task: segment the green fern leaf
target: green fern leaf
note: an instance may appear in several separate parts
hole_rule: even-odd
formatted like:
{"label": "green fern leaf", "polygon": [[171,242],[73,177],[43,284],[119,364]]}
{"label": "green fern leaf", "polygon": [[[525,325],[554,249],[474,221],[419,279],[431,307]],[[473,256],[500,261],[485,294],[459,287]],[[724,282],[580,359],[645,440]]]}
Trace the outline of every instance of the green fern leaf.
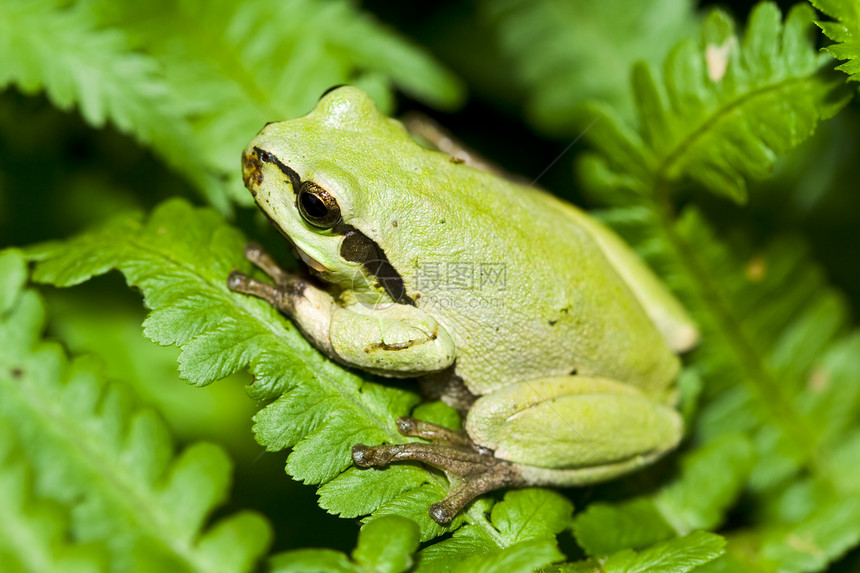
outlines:
{"label": "green fern leaf", "polygon": [[836,43],[823,48],[837,60],[849,60],[835,68],[844,72],[849,75],[849,81],[860,81],[860,37],[860,6],[852,0],[810,0],[814,7],[837,21],[820,21],[816,23],[828,37]]}
{"label": "green fern leaf", "polygon": [[[33,290],[23,290],[0,319],[0,418],[10,426],[36,472],[38,494],[75,508],[72,525],[77,539],[102,541],[111,551],[111,561],[116,571],[174,570],[179,571],[248,571],[269,543],[269,525],[257,514],[243,513],[223,519],[204,531],[203,524],[214,507],[225,498],[229,485],[230,461],[221,449],[209,444],[194,444],[175,459],[166,426],[150,411],[138,409],[122,386],[104,384],[93,362],[83,359],[69,360],[59,345],[40,340],[44,317],[43,303]],[[24,264],[20,254],[8,250],[0,258],[0,268],[17,275]]]}
{"label": "green fern leaf", "polygon": [[739,39],[734,32],[734,24],[724,12],[714,9],[703,23],[700,42],[684,41],[665,60],[661,81],[651,67],[641,63],[634,68],[633,85],[638,110],[639,130],[629,129],[607,106],[595,105],[592,109],[600,118],[588,134],[609,162],[609,168],[635,193],[648,196],[665,194],[670,186],[689,178],[713,192],[741,202],[746,199],[746,179],[767,177],[778,155],[797,145],[812,133],[818,122],[835,114],[847,100],[838,80],[821,69],[830,57],[817,55],[811,31],[812,9],[798,4],[781,24],[779,9],[772,3],[761,3],[753,10],[745,35]]}
{"label": "green fern leaf", "polygon": [[603,570],[607,573],[684,573],[695,570],[719,557],[723,553],[725,541],[719,536],[705,532],[697,532],[686,536],[659,543],[640,552],[627,550],[616,553],[609,557],[603,565]]}
{"label": "green fern leaf", "polygon": [[860,515],[860,498],[856,496],[818,508],[801,522],[788,527],[775,527],[764,536],[764,541],[760,550],[763,560],[778,563],[780,572],[797,573],[823,570],[834,556],[841,556],[860,541],[857,520]]}
{"label": "green fern leaf", "polygon": [[721,536],[701,531],[658,543],[639,551],[631,549],[622,550],[600,559],[594,558],[572,563],[566,563],[548,570],[559,573],[684,573],[695,571],[703,573],[715,571],[714,565],[723,561],[725,541]]}
{"label": "green fern leaf", "polygon": [[413,566],[413,556],[419,545],[419,531],[415,523],[405,518],[394,516],[388,516],[364,525],[359,533],[357,544],[352,554],[352,560],[342,553],[326,549],[310,549],[290,551],[274,556],[270,563],[270,572],[275,573],[309,573],[313,572],[328,573],[359,573],[371,571],[381,573],[403,573]]}
{"label": "green fern leaf", "polygon": [[[292,448],[285,469],[295,479],[309,483],[322,483],[320,504],[328,511],[350,517],[370,514],[369,520],[392,514],[410,518],[420,525],[422,542],[459,528],[489,553],[530,538],[519,530],[499,531],[492,525],[478,503],[444,528],[428,517],[428,507],[443,498],[447,487],[441,474],[403,464],[381,469],[352,469],[351,448],[355,443],[404,442],[393,421],[409,412],[419,399],[416,393],[365,380],[321,356],[285,318],[263,301],[229,292],[225,279],[235,267],[251,273],[250,264],[242,258],[243,238],[211,211],[194,209],[178,199],[161,205],[146,222],[135,216],[122,217],[100,228],[64,243],[53,243],[31,248],[28,254],[37,262],[34,280],[68,287],[115,268],[121,271],[130,285],[140,289],[151,312],[144,324],[145,334],[161,345],[180,345],[180,374],[191,382],[202,386],[247,366],[256,380],[247,390],[252,397],[268,404],[256,414],[254,430],[257,440],[271,451]],[[565,498],[548,494],[533,517],[548,519],[558,511],[570,513]],[[368,495],[355,496],[356,487]]]}
{"label": "green fern leaf", "polygon": [[417,98],[441,107],[457,106],[464,92],[460,82],[416,47],[366,16],[346,0],[313,1],[309,0],[234,2],[158,2],[126,3],[91,1],[72,5],[60,0],[11,0],[0,7],[0,53],[16,55],[0,61],[0,88],[13,83],[28,93],[44,90],[55,105],[64,109],[77,105],[86,121],[97,128],[108,121],[152,148],[165,162],[188,178],[222,213],[230,210],[230,200],[247,205],[253,202],[241,184],[238,159],[244,146],[266,122],[305,114],[326,88],[351,82],[367,89],[381,103],[391,103],[391,88],[396,86]]}
{"label": "green fern leaf", "polygon": [[70,537],[67,512],[61,505],[36,498],[32,491],[32,477],[30,469],[15,449],[12,439],[12,429],[0,422],[0,498],[4,499],[0,507],[0,570],[9,573],[94,573],[106,571],[107,555],[104,547],[96,543],[82,544],[69,542]]}
{"label": "green fern leaf", "polygon": [[[568,500],[554,491],[542,489],[513,490],[506,494],[503,501],[492,506],[490,523],[468,523],[456,531],[452,537],[429,546],[420,552],[417,571],[421,572],[458,570],[467,571],[486,567],[487,571],[504,570],[505,564],[528,562],[530,553],[539,562],[531,568],[557,561],[561,558],[555,545],[555,536],[569,525],[573,507]],[[460,570],[455,567],[457,561],[466,558]],[[505,540],[501,543],[489,541],[495,538]],[[531,570],[522,566],[519,570]]]}
{"label": "green fern leaf", "polygon": [[682,470],[678,477],[655,493],[614,504],[595,502],[576,517],[573,528],[578,543],[589,555],[604,556],[629,548],[638,549],[701,529],[713,529],[721,524],[727,511],[734,503],[748,479],[752,464],[753,450],[749,440],[738,434],[725,436],[687,454],[682,461]]}
{"label": "green fern leaf", "polygon": [[[770,516],[769,526],[728,534],[727,554],[706,568],[707,573],[729,572],[750,570],[775,571],[790,573],[808,573],[828,570],[830,562],[846,553],[859,542],[857,520],[860,513],[860,500],[855,493],[843,499],[835,499],[821,488],[813,498],[806,497],[811,488],[808,482],[793,485],[779,501],[783,506],[781,514]],[[796,512],[798,507],[804,507],[806,515],[799,519],[790,513]]]}
{"label": "green fern leaf", "polygon": [[402,517],[392,516],[371,522],[364,526],[360,532],[358,544],[352,554],[353,559],[366,570],[378,571],[382,573],[398,573],[410,569],[413,564],[412,554],[419,548],[419,530],[415,523]]}
{"label": "green fern leaf", "polygon": [[[704,22],[701,46],[681,45],[667,59],[661,85],[644,65],[634,74],[641,124],[638,132],[614,120],[598,122],[593,131],[604,158],[584,158],[579,169],[595,197],[618,206],[602,217],[634,245],[682,301],[700,327],[703,341],[688,359],[704,382],[691,440],[699,449],[685,457],[685,464],[734,435],[746,435],[754,453],[743,462],[726,452],[703,483],[723,482],[727,487],[701,496],[683,478],[654,495],[592,507],[577,519],[577,537],[586,549],[601,554],[629,545],[636,546],[688,528],[717,526],[742,486],[758,511],[742,532],[727,531],[727,555],[703,568],[708,571],[818,571],[860,541],[860,488],[836,477],[857,469],[844,453],[846,433],[855,433],[860,412],[860,393],[853,382],[860,365],[857,333],[851,333],[844,298],[830,287],[797,238],[782,238],[756,250],[741,241],[725,244],[695,207],[688,207],[677,220],[666,197],[682,180],[690,178],[718,193],[743,200],[747,178],[764,176],[778,156],[813,131],[816,121],[830,116],[845,101],[832,80],[819,70],[821,62],[808,38],[810,8],[796,7],[781,26],[775,6],[765,3],[754,9],[744,39],[734,39],[731,21],[717,11]],[[614,536],[600,535],[597,528],[618,527]]]}
{"label": "green fern leaf", "polygon": [[[854,383],[860,364],[860,335],[849,330],[847,308],[841,296],[827,285],[821,271],[805,255],[803,244],[794,239],[781,239],[760,250],[724,245],[697,211],[689,207],[676,223],[657,206],[611,210],[605,218],[645,255],[683,300],[702,330],[702,344],[689,357],[706,382],[693,434],[702,455],[733,433],[742,432],[751,437],[756,456],[746,488],[763,509],[759,528],[747,529],[741,538],[728,534],[730,559],[756,568],[777,561],[784,570],[816,571],[860,540],[859,488],[854,480],[840,480],[837,476],[858,470],[852,457],[844,455],[846,433],[856,432],[860,415],[860,392]],[[708,480],[694,483],[731,484],[722,495],[718,487],[712,499],[686,486],[665,498],[662,491],[653,500],[640,499],[609,506],[598,505],[581,515],[576,530],[582,544],[600,552],[654,540],[648,534],[671,531],[679,516],[686,514],[682,521],[698,527],[714,527],[748,474],[743,471],[728,479],[739,467],[727,451],[712,469]],[[606,527],[612,522],[621,528],[614,536],[600,536],[595,528]],[[840,522],[839,535],[828,536],[824,524]],[[675,518],[668,518],[661,512],[672,499]],[[799,480],[789,491],[783,489],[792,480]],[[609,539],[610,547],[599,547]]]}
{"label": "green fern leaf", "polygon": [[131,32],[140,44],[162,64],[166,79],[181,101],[194,103],[189,106],[196,141],[210,168],[227,182],[234,201],[246,205],[254,204],[241,181],[237,161],[244,146],[265,123],[295,117],[308,112],[327,88],[349,82],[367,90],[385,111],[391,109],[393,86],[435,106],[451,108],[461,102],[464,91],[460,82],[426,54],[368,16],[346,0],[257,0],[239,3],[226,1],[204,2],[198,0],[180,3],[170,2],[120,3],[105,1],[94,2],[108,24]]}
{"label": "green fern leaf", "polygon": [[199,148],[194,145],[192,129],[167,84],[159,74],[159,64],[150,57],[132,50],[127,35],[118,29],[103,30],[84,4],[68,7],[62,0],[11,0],[0,5],[0,53],[16,55],[0,59],[0,88],[13,84],[28,93],[44,90],[53,103],[64,110],[78,105],[84,120],[98,128],[109,121],[121,131],[131,134],[154,149],[166,163],[184,175],[203,192],[209,201],[223,210],[228,208],[224,185],[206,164]]}
{"label": "green fern leaf", "polygon": [[[826,284],[820,270],[806,258],[804,246],[796,240],[779,240],[757,254],[730,253],[714,240],[697,264],[699,288],[710,290],[707,317],[702,306],[696,312],[703,329],[711,333],[709,345],[696,353],[695,360],[710,373],[709,403],[699,419],[699,434],[706,440],[734,426],[751,429],[758,454],[749,485],[761,503],[773,514],[773,519],[763,519],[762,527],[755,538],[760,545],[759,559],[778,563],[782,571],[817,571],[860,541],[860,487],[835,479],[843,471],[852,471],[854,464],[844,459],[827,464],[845,444],[845,435],[855,430],[860,409],[860,396],[855,381],[860,362],[857,333],[848,333],[848,311],[842,297]],[[701,217],[691,213],[678,223],[687,245],[714,237]],[[812,476],[783,493],[783,484],[804,474]],[[791,515],[784,514],[784,507],[795,507]]]}
{"label": "green fern leaf", "polygon": [[496,0],[480,2],[481,15],[493,29],[502,50],[513,62],[513,78],[523,86],[527,98],[525,104],[530,119],[544,131],[552,133],[576,133],[589,118],[583,118],[582,102],[596,98],[609,103],[626,117],[632,116],[633,100],[627,88],[630,70],[634,61],[643,60],[655,63],[661,60],[672,45],[683,37],[694,27],[693,7],[691,2],[673,0],[578,2],[535,2],[523,0]]}
{"label": "green fern leaf", "polygon": [[456,573],[503,573],[519,571],[523,572],[540,570],[550,564],[564,559],[564,555],[559,551],[554,542],[546,539],[533,539],[535,540],[524,541],[503,550],[491,556],[481,555],[473,555],[458,563],[452,570]]}
{"label": "green fern leaf", "polygon": [[[860,396],[843,378],[859,363],[826,360],[846,342],[848,311],[840,294],[828,287],[820,270],[809,259],[802,243],[795,239],[782,239],[757,252],[743,251],[736,245],[731,252],[715,236],[702,216],[689,209],[678,223],[673,239],[679,261],[694,276],[689,276],[688,305],[710,340],[693,357],[709,380],[706,397],[710,405],[700,414],[699,431],[705,440],[728,430],[725,420],[727,410],[738,414],[733,423],[744,426],[767,420],[765,433],[778,432],[781,437],[767,446],[753,473],[755,483],[762,488],[797,470],[799,464],[817,457],[819,448],[837,439],[848,428],[860,406]],[[819,376],[827,380],[827,387],[816,393],[809,385]],[[703,245],[693,260],[690,245]]]}

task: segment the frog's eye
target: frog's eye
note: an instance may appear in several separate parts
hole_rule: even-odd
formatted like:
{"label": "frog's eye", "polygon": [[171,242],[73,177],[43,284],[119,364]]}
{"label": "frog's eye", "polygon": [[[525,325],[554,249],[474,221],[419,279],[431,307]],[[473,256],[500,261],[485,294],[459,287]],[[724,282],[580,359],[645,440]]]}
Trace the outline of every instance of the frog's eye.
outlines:
{"label": "frog's eye", "polygon": [[340,209],[335,198],[324,189],[309,181],[303,181],[297,199],[298,209],[303,218],[310,224],[316,227],[326,229],[333,227],[340,221],[341,215]]}

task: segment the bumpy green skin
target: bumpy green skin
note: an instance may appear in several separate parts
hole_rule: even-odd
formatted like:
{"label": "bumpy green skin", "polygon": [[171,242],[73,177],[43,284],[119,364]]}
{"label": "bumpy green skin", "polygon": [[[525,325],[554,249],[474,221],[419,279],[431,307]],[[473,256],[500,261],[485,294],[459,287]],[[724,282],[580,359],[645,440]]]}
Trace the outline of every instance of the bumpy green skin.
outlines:
{"label": "bumpy green skin", "polygon": [[[399,122],[383,117],[363,91],[345,86],[327,94],[307,117],[268,125],[246,149],[246,180],[260,206],[331,287],[325,291],[315,290],[289,314],[318,347],[343,363],[391,376],[422,376],[451,367],[478,399],[467,415],[466,430],[476,444],[493,450],[495,456],[518,464],[528,484],[577,484],[606,479],[652,460],[677,445],[683,427],[673,405],[679,361],[674,353],[693,344],[697,333],[681,307],[617,237],[576,208],[538,190],[510,182],[415,144]],[[291,179],[274,161],[251,160],[262,151],[330,193],[339,205],[343,222],[373,240],[402,279],[408,299],[396,304],[362,263],[345,260],[340,252],[344,226],[323,230],[308,224],[299,212]],[[460,282],[449,271],[456,269],[492,273],[485,282]]]}

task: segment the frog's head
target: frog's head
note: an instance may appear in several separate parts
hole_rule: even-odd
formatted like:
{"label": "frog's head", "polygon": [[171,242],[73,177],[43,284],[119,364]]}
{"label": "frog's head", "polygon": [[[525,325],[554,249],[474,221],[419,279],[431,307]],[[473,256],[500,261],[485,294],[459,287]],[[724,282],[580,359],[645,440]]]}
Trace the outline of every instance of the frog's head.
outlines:
{"label": "frog's head", "polygon": [[411,143],[401,124],[382,115],[368,95],[355,87],[340,87],[324,95],[311,113],[298,119],[268,124],[249,144],[242,156],[244,182],[262,210],[272,222],[293,244],[302,260],[322,279],[356,295],[360,300],[376,302],[381,298],[410,304],[402,279],[389,261],[379,239],[377,222],[386,215],[386,193],[379,194],[377,184],[369,184],[365,174],[372,172],[376,177],[391,168],[377,151],[382,148]]}

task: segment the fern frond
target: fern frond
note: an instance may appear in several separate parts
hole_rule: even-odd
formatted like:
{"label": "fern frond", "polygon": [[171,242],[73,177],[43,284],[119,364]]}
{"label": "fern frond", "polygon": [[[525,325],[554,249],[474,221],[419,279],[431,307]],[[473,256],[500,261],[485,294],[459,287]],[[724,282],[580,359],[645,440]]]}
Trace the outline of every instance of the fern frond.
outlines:
{"label": "fern frond", "polygon": [[[841,295],[826,284],[822,271],[805,255],[803,244],[795,239],[781,239],[758,251],[736,244],[728,249],[694,208],[688,208],[677,222],[663,216],[656,206],[611,210],[605,218],[640,251],[676,291],[702,330],[702,342],[689,359],[705,380],[701,407],[692,436],[706,451],[738,431],[750,437],[756,454],[746,486],[758,505],[765,509],[757,528],[746,529],[738,552],[746,563],[776,562],[786,570],[816,571],[860,540],[860,486],[837,478],[844,472],[857,471],[856,461],[844,455],[845,437],[860,431],[860,390],[856,383],[856,372],[860,371],[860,335],[850,330],[847,308]],[[606,520],[626,523],[624,535],[637,536],[642,524],[650,524],[643,541],[653,541],[651,535],[678,531],[662,511],[661,493],[606,509],[602,505],[582,515],[576,531],[591,532]],[[729,497],[718,503],[706,496],[680,497],[689,501],[677,507],[711,511],[713,516],[699,523],[700,527],[714,527],[728,508]],[[732,491],[743,485],[747,472],[737,473],[739,460],[724,454],[708,481],[732,475]],[[830,536],[826,523],[839,523],[839,535]],[[819,566],[792,568],[788,564],[816,562]],[[784,513],[785,503],[797,508],[791,516]],[[729,553],[734,553],[733,535],[729,534]],[[604,544],[606,536],[588,536]],[[784,492],[787,483],[797,484]],[[748,555],[750,544],[757,550]]]}
{"label": "fern frond", "polygon": [[640,552],[629,550],[621,551],[610,556],[603,565],[604,569],[607,573],[637,571],[655,573],[684,573],[697,570],[702,566],[711,562],[723,553],[725,542],[720,536],[705,532],[696,532],[685,536],[656,544]]}
{"label": "fern frond", "polygon": [[[521,534],[524,539],[502,550],[489,553],[466,532],[458,531],[452,538],[419,552],[415,573],[504,573],[525,571],[629,573],[634,572],[665,573],[686,573],[695,570],[719,557],[723,552],[724,540],[716,534],[700,532],[658,543],[637,552],[629,549],[617,552],[598,561],[594,559],[573,563],[564,563],[553,566],[564,558],[552,540],[555,526],[552,522],[523,518],[529,511],[530,503],[541,503],[542,490],[531,490],[523,497],[515,501],[516,493],[509,494],[504,501],[494,507],[493,520],[503,530],[506,525],[514,527],[522,523],[528,528],[543,528],[546,534],[533,537]],[[395,573],[406,571],[412,563],[412,554],[417,546],[417,530],[413,531],[415,525],[402,518],[388,516],[371,522],[363,527],[351,559],[340,552],[324,549],[309,549],[290,551],[274,556],[271,562],[272,573],[299,573],[303,572],[358,573],[364,571],[388,571]]]}
{"label": "fern frond", "polygon": [[121,131],[132,135],[155,151],[169,165],[181,173],[200,189],[212,204],[223,210],[229,207],[223,182],[209,167],[195,142],[191,127],[170,87],[161,76],[159,62],[146,55],[132,50],[127,34],[117,29],[105,30],[83,3],[73,6],[61,0],[10,0],[0,5],[0,53],[5,54],[0,60],[0,89],[12,84],[29,93],[44,91],[52,102],[63,110],[77,105],[85,121],[98,128],[109,121]]}
{"label": "fern frond", "polygon": [[810,0],[813,6],[837,21],[817,21],[816,23],[828,37],[836,43],[823,48],[837,60],[849,60],[835,68],[844,72],[849,75],[849,81],[860,81],[860,5],[851,0]]}
{"label": "fern frond", "polygon": [[[709,529],[718,525],[740,487],[747,488],[748,503],[760,509],[741,532],[727,531],[727,555],[707,566],[706,570],[819,571],[860,540],[860,487],[836,477],[857,467],[844,453],[845,437],[859,431],[860,392],[854,380],[860,368],[859,335],[851,332],[847,305],[811,260],[802,241],[787,236],[756,250],[740,240],[727,245],[695,207],[687,207],[677,219],[669,203],[669,191],[689,178],[717,193],[743,201],[747,179],[765,176],[777,157],[812,132],[817,122],[832,115],[845,102],[845,94],[827,74],[809,36],[811,12],[808,6],[796,6],[781,25],[775,5],[761,4],[753,10],[744,38],[736,38],[726,15],[714,11],[704,23],[700,45],[682,44],[667,58],[661,83],[645,65],[633,74],[640,116],[638,132],[607,116],[591,130],[604,158],[584,157],[579,170],[596,198],[617,206],[602,217],[634,246],[680,298],[702,331],[702,342],[688,360],[704,381],[691,441],[701,449],[686,456],[685,463],[732,436],[742,435],[753,446],[752,466],[725,454],[723,467],[710,475],[728,479],[728,496],[679,496],[678,508],[696,508],[692,514],[667,516],[663,491],[617,504],[599,505],[578,517],[576,534],[587,550],[602,553],[631,542],[634,546],[676,533],[685,522]],[[620,534],[602,538],[594,528],[619,523]],[[686,490],[683,474],[677,492]]]}
{"label": "fern frond", "polygon": [[87,122],[98,127],[109,121],[154,149],[165,162],[188,178],[222,213],[229,210],[231,200],[248,206],[253,200],[243,189],[238,162],[242,148],[266,122],[292,118],[307,112],[325,90],[336,84],[353,83],[367,89],[381,103],[390,103],[392,87],[397,86],[417,98],[441,107],[456,106],[464,94],[460,82],[414,45],[371,19],[346,0],[313,1],[309,0],[234,2],[163,2],[121,3],[92,0],[71,6],[60,0],[11,0],[0,7],[0,53],[16,55],[0,60],[0,87],[13,83],[26,92],[44,90],[54,103],[65,110],[76,104]]}
{"label": "fern frond", "polygon": [[749,486],[767,510],[777,512],[789,493],[782,491],[783,484],[808,474],[790,494],[803,509],[785,519],[762,519],[760,559],[779,563],[784,571],[816,571],[860,541],[860,487],[833,479],[842,471],[854,471],[854,462],[840,466],[829,461],[844,445],[845,435],[859,429],[860,394],[855,377],[860,368],[859,335],[850,331],[847,307],[842,296],[826,284],[822,271],[810,260],[802,243],[795,239],[778,240],[758,252],[728,251],[714,236],[701,216],[691,210],[678,223],[677,247],[687,249],[708,237],[711,246],[683,264],[697,275],[690,277],[699,298],[690,307],[710,341],[693,358],[709,376],[709,403],[700,416],[698,432],[704,440],[734,427],[744,427],[753,437],[758,454]]}
{"label": "fern frond", "polygon": [[0,506],[0,570],[9,573],[95,573],[106,571],[107,555],[105,548],[95,543],[85,544],[75,543],[70,536],[67,510],[58,504],[37,498],[32,491],[32,472],[12,443],[12,429],[0,422],[0,498],[3,502]]}
{"label": "fern frond", "polygon": [[[256,415],[254,429],[257,440],[271,451],[292,448],[285,468],[291,476],[306,483],[321,483],[320,502],[326,510],[346,517],[400,515],[419,523],[423,542],[458,528],[488,555],[525,539],[518,531],[498,531],[478,504],[444,528],[429,518],[427,507],[443,498],[447,485],[440,474],[408,465],[396,465],[383,469],[352,469],[351,448],[355,443],[404,442],[393,421],[409,412],[419,399],[416,393],[362,379],[320,355],[284,317],[261,300],[229,292],[225,279],[235,267],[250,273],[250,264],[242,258],[243,237],[211,211],[194,209],[180,200],[164,203],[145,221],[128,216],[65,243],[47,244],[28,251],[37,262],[34,279],[66,287],[115,268],[121,271],[130,285],[140,289],[151,312],[144,324],[145,333],[158,344],[181,346],[180,373],[189,381],[202,386],[247,366],[256,379],[248,394],[268,404]],[[557,524],[555,532],[562,529],[553,512],[570,512],[569,504],[562,497],[545,492],[540,511],[528,514]]]}
{"label": "fern frond", "polygon": [[[456,531],[451,537],[429,546],[419,553],[418,571],[447,571],[452,569],[456,571],[494,571],[533,570],[564,559],[555,543],[555,536],[568,526],[573,508],[569,501],[556,492],[543,489],[525,489],[508,492],[502,501],[495,504],[489,512],[490,520],[485,523],[470,522]],[[504,540],[503,544],[488,542],[493,538]]]}
{"label": "fern frond", "polygon": [[[214,507],[225,499],[229,486],[230,462],[225,453],[214,445],[196,443],[174,458],[171,439],[164,424],[151,411],[139,409],[122,385],[106,385],[92,362],[84,359],[69,360],[59,345],[41,339],[44,317],[43,303],[33,290],[19,291],[0,319],[0,419],[8,424],[35,471],[38,495],[74,507],[72,527],[77,539],[102,542],[110,549],[112,567],[117,571],[143,571],[158,567],[179,571],[248,571],[266,548],[271,534],[268,525],[260,516],[247,512],[228,517],[204,529],[204,523]],[[0,269],[18,277],[25,265],[20,254],[9,250],[0,255]]]}
{"label": "fern frond", "polygon": [[713,565],[721,561],[720,556],[724,554],[725,539],[715,534],[699,531],[688,535],[656,543],[640,551],[629,549],[622,550],[602,558],[591,558],[573,563],[566,563],[551,571],[562,573],[686,573],[693,571],[704,573],[713,571]]}
{"label": "fern frond", "polygon": [[714,529],[722,523],[726,513],[737,499],[748,480],[753,460],[753,448],[749,439],[739,434],[727,434],[686,455],[683,460],[680,475],[655,493],[613,504],[596,502],[576,516],[573,528],[578,544],[591,556],[604,556],[628,549],[641,549],[657,543],[700,530]]}
{"label": "fern frond", "polygon": [[767,177],[778,155],[796,146],[813,132],[818,122],[835,114],[847,100],[841,81],[821,68],[830,57],[816,53],[812,32],[812,10],[806,5],[795,6],[782,24],[779,9],[772,3],[761,3],[753,10],[743,39],[736,36],[733,22],[723,11],[713,10],[703,23],[700,42],[684,41],[671,52],[664,64],[661,79],[649,65],[639,64],[634,68],[633,83],[639,126],[633,130],[605,105],[591,107],[600,118],[588,135],[608,160],[610,168],[634,193],[649,196],[664,196],[670,187],[689,179],[713,192],[741,202],[746,199],[746,179]]}
{"label": "fern frond", "polygon": [[627,88],[631,66],[638,60],[658,63],[673,45],[695,27],[691,2],[672,0],[577,2],[536,2],[524,0],[486,1],[480,3],[481,15],[494,31],[501,49],[513,62],[513,75],[526,93],[526,110],[531,121],[547,132],[563,134],[577,133],[584,123],[581,104],[594,98],[607,102],[626,117],[632,117],[633,101]]}
{"label": "fern frond", "polygon": [[191,118],[197,145],[207,159],[208,166],[226,180],[234,201],[242,205],[254,204],[241,181],[238,161],[242,148],[265,123],[297,117],[310,110],[324,91],[332,86],[348,83],[363,87],[386,109],[390,108],[394,85],[416,98],[441,107],[453,107],[462,99],[463,89],[459,81],[419,49],[363,13],[347,0],[256,0],[238,3],[225,1],[205,2],[197,0],[179,3],[169,2],[123,3],[93,1],[107,23],[131,32],[144,49],[161,63],[166,79]]}

